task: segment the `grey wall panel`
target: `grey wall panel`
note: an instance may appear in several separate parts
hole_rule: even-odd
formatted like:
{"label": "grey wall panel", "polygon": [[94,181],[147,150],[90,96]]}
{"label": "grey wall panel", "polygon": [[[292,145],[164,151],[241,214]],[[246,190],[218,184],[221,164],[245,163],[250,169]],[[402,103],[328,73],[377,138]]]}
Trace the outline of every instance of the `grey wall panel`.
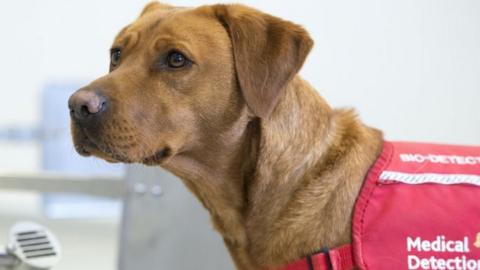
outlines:
{"label": "grey wall panel", "polygon": [[137,165],[127,167],[126,192],[124,206],[119,265],[119,270],[143,270],[164,269],[189,270],[234,269],[232,262],[220,236],[213,229],[207,212],[186,188],[181,181],[167,172],[158,168],[146,167]]}

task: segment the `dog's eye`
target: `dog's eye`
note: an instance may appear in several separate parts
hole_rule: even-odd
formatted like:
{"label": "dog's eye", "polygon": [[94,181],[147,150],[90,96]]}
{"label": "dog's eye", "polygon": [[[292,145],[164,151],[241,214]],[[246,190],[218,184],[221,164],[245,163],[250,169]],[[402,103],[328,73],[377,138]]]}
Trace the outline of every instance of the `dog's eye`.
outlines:
{"label": "dog's eye", "polygon": [[187,63],[188,60],[187,59],[184,55],[178,52],[172,52],[168,54],[167,59],[167,65],[172,68],[179,68],[184,67]]}
{"label": "dog's eye", "polygon": [[117,66],[119,64],[121,57],[121,50],[119,49],[112,49],[111,52],[111,58],[110,56],[111,66],[113,67]]}

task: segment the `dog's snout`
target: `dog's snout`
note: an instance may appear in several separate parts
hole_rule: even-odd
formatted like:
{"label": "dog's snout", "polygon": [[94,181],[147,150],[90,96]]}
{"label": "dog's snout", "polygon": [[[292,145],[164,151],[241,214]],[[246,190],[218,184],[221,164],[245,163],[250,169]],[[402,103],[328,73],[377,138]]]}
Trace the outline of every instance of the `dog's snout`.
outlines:
{"label": "dog's snout", "polygon": [[105,96],[98,92],[81,89],[74,93],[69,99],[68,104],[70,111],[71,116],[76,120],[81,121],[86,120],[92,117],[97,116],[104,112],[108,104],[107,99]]}

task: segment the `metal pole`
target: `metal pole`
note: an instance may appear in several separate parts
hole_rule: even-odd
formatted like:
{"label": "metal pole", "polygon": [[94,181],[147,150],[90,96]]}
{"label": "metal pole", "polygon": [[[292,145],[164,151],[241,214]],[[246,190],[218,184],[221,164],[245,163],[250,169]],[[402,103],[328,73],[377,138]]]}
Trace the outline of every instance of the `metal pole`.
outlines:
{"label": "metal pole", "polygon": [[114,198],[122,198],[124,193],[123,182],[121,178],[110,177],[92,176],[93,177],[50,173],[42,173],[38,174],[0,174],[0,189],[8,189],[28,191],[33,191],[43,193],[78,193],[101,197]]}

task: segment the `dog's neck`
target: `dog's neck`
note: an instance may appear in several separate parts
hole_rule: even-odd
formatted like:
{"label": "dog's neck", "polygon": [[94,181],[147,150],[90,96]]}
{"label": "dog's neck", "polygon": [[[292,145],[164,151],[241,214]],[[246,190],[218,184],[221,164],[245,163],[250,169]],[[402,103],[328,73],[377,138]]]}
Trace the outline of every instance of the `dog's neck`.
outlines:
{"label": "dog's neck", "polygon": [[[280,265],[307,255],[324,246],[333,247],[350,241],[351,213],[364,176],[380,151],[382,139],[381,133],[360,123],[351,111],[332,110],[314,90],[297,76],[290,83],[271,116],[267,119],[253,119],[245,113],[228,129],[211,140],[211,144],[198,151],[176,156],[164,167],[179,176],[209,211],[216,228],[222,235],[239,269],[255,269]],[[290,247],[278,250],[282,246]]]}

